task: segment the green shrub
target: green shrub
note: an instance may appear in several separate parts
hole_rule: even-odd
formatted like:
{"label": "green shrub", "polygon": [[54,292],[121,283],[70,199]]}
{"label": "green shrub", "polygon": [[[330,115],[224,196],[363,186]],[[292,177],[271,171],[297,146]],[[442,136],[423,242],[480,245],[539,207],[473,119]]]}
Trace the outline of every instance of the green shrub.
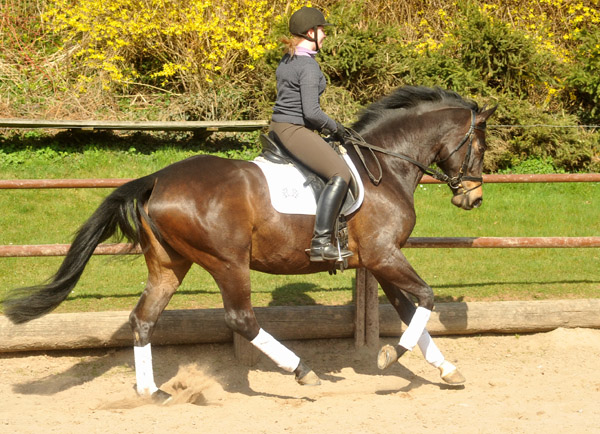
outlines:
{"label": "green shrub", "polygon": [[600,29],[593,31],[582,31],[577,38],[580,43],[575,53],[575,67],[571,68],[565,79],[566,89],[568,96],[568,104],[574,107],[582,122],[600,124]]}
{"label": "green shrub", "polygon": [[[345,123],[350,123],[360,108],[403,84],[446,87],[481,103],[500,104],[491,124],[515,126],[491,128],[485,171],[504,170],[530,160],[551,161],[556,170],[600,170],[599,133],[592,129],[560,127],[600,123],[600,30],[600,11],[595,2],[579,0],[542,0],[533,3],[520,0],[489,0],[485,2],[441,0],[431,3],[387,0],[353,1],[325,0],[315,3],[336,26],[328,30],[328,37],[318,58],[329,83],[328,91],[321,97],[325,112]],[[0,44],[3,55],[0,66],[0,110],[8,117],[182,120],[268,119],[276,96],[275,70],[281,56],[280,37],[287,34],[287,18],[303,1],[225,0],[159,0],[151,2],[120,0],[6,0]]]}
{"label": "green shrub", "polygon": [[[559,170],[573,171],[592,170],[599,170],[598,162],[595,158],[598,154],[598,134],[577,126],[578,122],[575,115],[563,113],[550,113],[526,100],[518,100],[505,95],[495,95],[499,108],[488,130],[488,150],[485,157],[485,171],[492,172],[509,169],[529,159],[551,160],[554,166]],[[497,128],[493,125],[502,125]]]}
{"label": "green shrub", "polygon": [[364,15],[365,2],[339,2],[331,11],[329,19],[337,25],[329,31],[326,41],[319,55],[321,66],[325,74],[334,85],[342,87],[348,90],[355,100],[364,105],[373,101],[375,97],[385,94],[401,83],[400,78],[406,69],[401,60],[402,55],[400,42],[402,35],[399,29],[372,21],[363,19]]}
{"label": "green shrub", "polygon": [[520,98],[533,97],[534,100],[539,100],[538,94],[544,94],[543,84],[552,81],[557,69],[556,61],[549,53],[539,50],[534,41],[518,28],[511,27],[507,22],[502,21],[487,13],[472,4],[469,4],[461,9],[464,15],[457,20],[449,48],[455,51],[454,57],[459,58],[464,69],[477,74],[485,86],[491,89],[509,92]]}
{"label": "green shrub", "polygon": [[548,158],[528,158],[522,161],[510,168],[499,171],[500,173],[519,174],[541,174],[564,173],[564,170],[557,168],[551,158],[547,157]]}

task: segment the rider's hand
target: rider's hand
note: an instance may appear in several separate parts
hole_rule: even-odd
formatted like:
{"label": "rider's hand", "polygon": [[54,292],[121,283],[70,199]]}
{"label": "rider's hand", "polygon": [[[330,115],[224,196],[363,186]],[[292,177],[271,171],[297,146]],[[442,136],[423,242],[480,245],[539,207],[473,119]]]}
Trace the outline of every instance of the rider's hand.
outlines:
{"label": "rider's hand", "polygon": [[345,138],[347,134],[345,127],[339,122],[335,121],[337,126],[336,131],[333,132],[332,136],[342,144],[346,143],[345,142]]}

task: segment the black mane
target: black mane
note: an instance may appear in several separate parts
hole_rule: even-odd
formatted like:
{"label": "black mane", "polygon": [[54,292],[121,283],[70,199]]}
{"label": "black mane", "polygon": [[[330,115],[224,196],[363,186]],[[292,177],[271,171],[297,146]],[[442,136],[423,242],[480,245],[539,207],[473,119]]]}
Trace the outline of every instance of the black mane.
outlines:
{"label": "black mane", "polygon": [[464,99],[454,91],[444,90],[438,87],[431,88],[420,86],[404,86],[397,89],[391,94],[370,105],[362,111],[358,120],[352,127],[358,131],[364,130],[379,120],[384,118],[390,113],[399,110],[414,111],[427,109],[429,110],[447,107],[462,107],[477,111],[479,110],[477,103],[473,101]]}

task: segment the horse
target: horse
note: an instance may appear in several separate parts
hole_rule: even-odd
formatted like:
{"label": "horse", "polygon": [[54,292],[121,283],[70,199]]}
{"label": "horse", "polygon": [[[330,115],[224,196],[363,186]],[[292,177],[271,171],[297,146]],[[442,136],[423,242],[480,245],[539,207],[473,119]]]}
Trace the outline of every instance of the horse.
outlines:
{"label": "horse", "polygon": [[[182,160],[149,175],[131,181],[114,190],[79,229],[61,266],[47,284],[12,290],[3,302],[5,315],[14,323],[23,323],[49,313],[65,299],[76,285],[96,246],[114,236],[124,238],[142,250],[148,270],[147,284],[129,318],[133,334],[134,360],[137,393],[165,403],[171,396],[156,386],[152,368],[151,338],[158,319],[193,264],[198,264],[211,274],[221,291],[227,326],[249,341],[283,370],[294,374],[297,382],[303,385],[318,385],[319,377],[293,352],[260,327],[251,304],[250,269],[273,274],[302,274],[329,271],[332,263],[310,261],[305,251],[311,240],[314,216],[278,213],[270,203],[268,186],[261,170],[253,162],[202,155]],[[407,327],[396,346],[386,345],[378,352],[377,365],[383,370],[399,360],[403,353],[418,345],[427,361],[439,370],[442,380],[450,384],[461,384],[466,380],[455,366],[446,360],[427,331],[426,325],[434,305],[434,291],[416,272],[401,251],[415,225],[414,192],[425,172],[447,183],[452,193],[451,203],[465,210],[479,207],[482,202],[482,176],[486,121],[498,107],[486,109],[452,91],[435,88],[404,86],[365,108],[353,126],[347,152],[364,184],[364,200],[360,208],[347,217],[348,247],[354,254],[346,260],[348,269],[362,267],[371,272]],[[379,170],[378,178],[370,171],[374,166]]]}

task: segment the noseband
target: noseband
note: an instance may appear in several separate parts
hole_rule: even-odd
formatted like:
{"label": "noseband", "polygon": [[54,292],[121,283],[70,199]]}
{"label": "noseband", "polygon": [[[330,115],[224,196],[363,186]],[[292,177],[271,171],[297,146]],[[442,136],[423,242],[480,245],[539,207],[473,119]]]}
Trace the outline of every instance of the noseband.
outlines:
{"label": "noseband", "polygon": [[[471,124],[469,129],[456,148],[445,158],[436,163],[442,163],[446,161],[450,158],[466,144],[468,143],[467,151],[460,169],[457,175],[451,177],[440,171],[428,168],[428,167],[416,160],[403,154],[390,151],[380,147],[369,144],[356,132],[351,129],[347,129],[349,137],[345,140],[353,145],[370,178],[374,185],[378,185],[382,178],[382,168],[374,152],[375,151],[388,155],[400,158],[413,164],[420,168],[424,174],[430,175],[437,180],[447,184],[453,190],[462,189],[461,193],[466,194],[470,191],[479,187],[483,182],[482,177],[466,176],[467,167],[472,153],[472,147],[473,137],[475,130],[485,131],[485,125],[482,127],[476,126],[476,113],[472,109],[471,114]],[[364,157],[360,148],[368,149],[377,164],[379,175],[376,178],[368,168]],[[462,181],[471,181],[478,182],[480,184],[468,190],[463,187]]]}

